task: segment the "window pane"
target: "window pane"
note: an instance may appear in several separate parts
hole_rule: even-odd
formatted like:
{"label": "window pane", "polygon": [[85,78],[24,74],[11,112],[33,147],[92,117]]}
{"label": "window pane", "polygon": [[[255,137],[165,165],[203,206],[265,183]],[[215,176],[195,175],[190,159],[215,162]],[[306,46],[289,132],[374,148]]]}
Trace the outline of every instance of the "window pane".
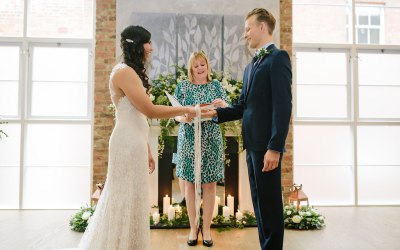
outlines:
{"label": "window pane", "polygon": [[346,96],[347,87],[343,86],[317,86],[297,85],[297,117],[310,117],[321,118],[325,117],[346,118],[347,116],[347,94]]}
{"label": "window pane", "polygon": [[371,16],[371,25],[380,25],[380,16]]}
{"label": "window pane", "polygon": [[60,48],[38,47],[33,48],[33,73],[32,77],[33,81],[62,81],[64,82],[69,81],[88,82],[88,54],[89,52],[87,48]]}
{"label": "window pane", "polygon": [[365,28],[358,28],[357,30],[358,40],[357,38],[358,43],[363,44],[367,44],[368,42],[368,30]]}
{"label": "window pane", "polygon": [[359,16],[358,19],[358,24],[363,25],[368,25],[368,16]]}
{"label": "window pane", "polygon": [[[0,166],[0,209],[19,209],[19,189],[20,171],[20,167],[6,167]],[[3,153],[2,156],[3,158]]]}
{"label": "window pane", "polygon": [[[35,47],[33,59],[33,73],[32,77],[33,81],[32,91],[31,116],[67,116],[86,117],[88,110],[88,62],[88,49],[84,48],[55,48]],[[54,64],[54,58],[63,58]]]}
{"label": "window pane", "polygon": [[303,184],[303,189],[309,198],[309,202],[313,205],[354,205],[354,190],[353,192],[354,181],[353,168],[348,166],[294,166],[294,182],[297,184]]}
{"label": "window pane", "polygon": [[324,1],[324,4],[320,4],[320,1],[307,1],[307,4],[300,0],[293,0],[293,41],[297,43],[349,43],[349,29],[347,26],[347,16],[350,12],[350,5],[348,5],[347,0],[336,0]]}
{"label": "window pane", "polygon": [[18,107],[19,109],[18,100],[18,82],[16,81],[1,81],[0,79],[0,116],[17,116],[18,114]]}
{"label": "window pane", "polygon": [[27,128],[26,157],[26,166],[90,166],[91,144],[91,126],[84,124],[75,124],[71,125],[67,124],[29,124]]}
{"label": "window pane", "polygon": [[24,7],[24,0],[1,0],[0,5],[0,37],[4,36],[7,37],[23,37],[23,29]]}
{"label": "window pane", "polygon": [[359,81],[360,85],[396,85],[400,86],[400,72],[399,68],[400,62],[400,54],[379,53],[358,53],[359,61]]}
{"label": "window pane", "polygon": [[359,100],[360,104],[359,107],[359,114],[360,118],[400,118],[400,87],[394,86],[385,87],[375,86],[360,86],[359,95]]}
{"label": "window pane", "polygon": [[296,52],[296,75],[298,84],[341,84],[346,85],[347,81],[346,71],[346,54],[343,52],[333,53],[335,52]]}
{"label": "window pane", "polygon": [[350,126],[346,126],[302,125],[294,125],[294,165],[312,165],[316,164],[325,165],[353,165],[353,149],[352,135]]}
{"label": "window pane", "polygon": [[32,95],[31,116],[77,116],[86,117],[88,109],[88,88],[87,83],[75,82],[33,82]]}
{"label": "window pane", "polygon": [[358,188],[359,196],[358,194],[359,204],[364,205],[400,205],[399,178],[400,180],[400,166],[383,166],[379,165],[377,166],[359,166],[358,171]]}
{"label": "window pane", "polygon": [[56,209],[60,208],[65,209],[76,209],[89,202],[90,192],[90,185],[87,184],[90,182],[90,166],[86,167],[27,167],[24,189],[25,196],[24,194],[23,208],[28,209],[39,209],[43,208],[50,209]]}
{"label": "window pane", "polygon": [[93,38],[93,8],[94,0],[71,0],[67,1],[63,0],[54,0],[50,1],[46,0],[30,0],[28,7],[28,36],[33,37],[71,38]]}
{"label": "window pane", "polygon": [[6,81],[4,80],[13,81],[18,81],[19,77],[19,52],[20,48],[17,46],[0,46],[0,81]]}
{"label": "window pane", "polygon": [[20,124],[10,123],[6,124],[0,124],[0,128],[9,136],[7,137],[3,135],[1,140],[0,138],[0,150],[1,154],[0,161],[0,167],[5,166],[11,166],[15,167],[20,166],[20,141],[21,135],[20,128]]}
{"label": "window pane", "polygon": [[380,40],[379,35],[379,31],[380,33],[379,29],[370,29],[370,44],[379,44],[380,41],[379,38]]}
{"label": "window pane", "polygon": [[[358,129],[358,134],[357,138],[358,144],[358,163],[361,165],[400,165],[400,126],[360,126]],[[400,175],[398,179],[400,180]]]}

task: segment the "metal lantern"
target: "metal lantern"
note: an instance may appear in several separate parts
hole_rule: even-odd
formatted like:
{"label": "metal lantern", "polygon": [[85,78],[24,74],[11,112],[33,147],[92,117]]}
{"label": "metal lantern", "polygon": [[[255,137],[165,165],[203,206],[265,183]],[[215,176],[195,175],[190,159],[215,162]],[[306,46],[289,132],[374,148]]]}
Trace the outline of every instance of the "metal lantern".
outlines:
{"label": "metal lantern", "polygon": [[102,191],[104,187],[104,183],[100,183],[96,184],[96,189],[94,193],[92,194],[91,199],[93,204],[96,204],[100,197]]}
{"label": "metal lantern", "polygon": [[306,201],[307,203],[307,208],[309,205],[309,203],[307,195],[303,192],[302,188],[302,184],[298,185],[294,184],[290,190],[291,190],[291,192],[288,198],[289,203],[294,202],[292,203],[296,202],[297,203],[296,207],[298,211],[300,204],[301,201]]}

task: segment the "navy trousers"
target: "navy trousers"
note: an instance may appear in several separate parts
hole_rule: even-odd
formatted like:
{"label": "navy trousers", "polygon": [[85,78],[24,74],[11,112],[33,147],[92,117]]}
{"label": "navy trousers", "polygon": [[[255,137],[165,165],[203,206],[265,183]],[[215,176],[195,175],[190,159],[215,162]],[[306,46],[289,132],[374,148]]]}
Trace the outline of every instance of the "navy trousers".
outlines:
{"label": "navy trousers", "polygon": [[263,166],[263,162],[265,151],[253,151],[247,150],[247,155],[246,155],[251,192],[253,205],[257,222],[260,244],[262,250],[281,250],[283,246],[284,229],[283,214],[282,192],[281,185],[281,167],[282,153],[280,158],[279,165],[276,169],[268,172],[262,172]]}

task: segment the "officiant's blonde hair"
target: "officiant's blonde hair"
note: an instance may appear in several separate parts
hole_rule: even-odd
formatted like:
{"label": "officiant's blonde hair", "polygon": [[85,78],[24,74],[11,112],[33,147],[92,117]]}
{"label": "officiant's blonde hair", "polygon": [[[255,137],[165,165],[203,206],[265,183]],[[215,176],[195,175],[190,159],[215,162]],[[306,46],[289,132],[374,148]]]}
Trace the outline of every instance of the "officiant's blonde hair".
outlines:
{"label": "officiant's blonde hair", "polygon": [[195,60],[199,58],[203,58],[205,60],[207,67],[208,74],[207,75],[207,81],[209,82],[212,80],[211,75],[211,71],[208,59],[205,52],[203,50],[199,51],[196,51],[191,54],[188,61],[188,77],[190,82],[194,82],[194,78],[192,72],[192,66]]}

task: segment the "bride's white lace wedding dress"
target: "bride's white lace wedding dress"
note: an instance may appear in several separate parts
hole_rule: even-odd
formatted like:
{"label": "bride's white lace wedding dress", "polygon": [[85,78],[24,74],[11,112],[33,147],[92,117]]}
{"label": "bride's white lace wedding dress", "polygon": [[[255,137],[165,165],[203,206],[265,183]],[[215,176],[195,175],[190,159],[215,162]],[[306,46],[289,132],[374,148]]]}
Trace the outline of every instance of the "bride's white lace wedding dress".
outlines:
{"label": "bride's white lace wedding dress", "polygon": [[107,178],[105,185],[94,214],[79,244],[78,249],[92,249],[96,250],[105,249],[130,249],[145,250],[150,249],[150,235],[148,189],[148,139],[149,126],[145,115],[139,112],[130,102],[126,96],[118,96],[114,90],[112,81],[114,73],[128,65],[121,63],[115,66],[112,71],[109,84],[112,101],[116,108],[116,123],[109,142],[109,158]]}

